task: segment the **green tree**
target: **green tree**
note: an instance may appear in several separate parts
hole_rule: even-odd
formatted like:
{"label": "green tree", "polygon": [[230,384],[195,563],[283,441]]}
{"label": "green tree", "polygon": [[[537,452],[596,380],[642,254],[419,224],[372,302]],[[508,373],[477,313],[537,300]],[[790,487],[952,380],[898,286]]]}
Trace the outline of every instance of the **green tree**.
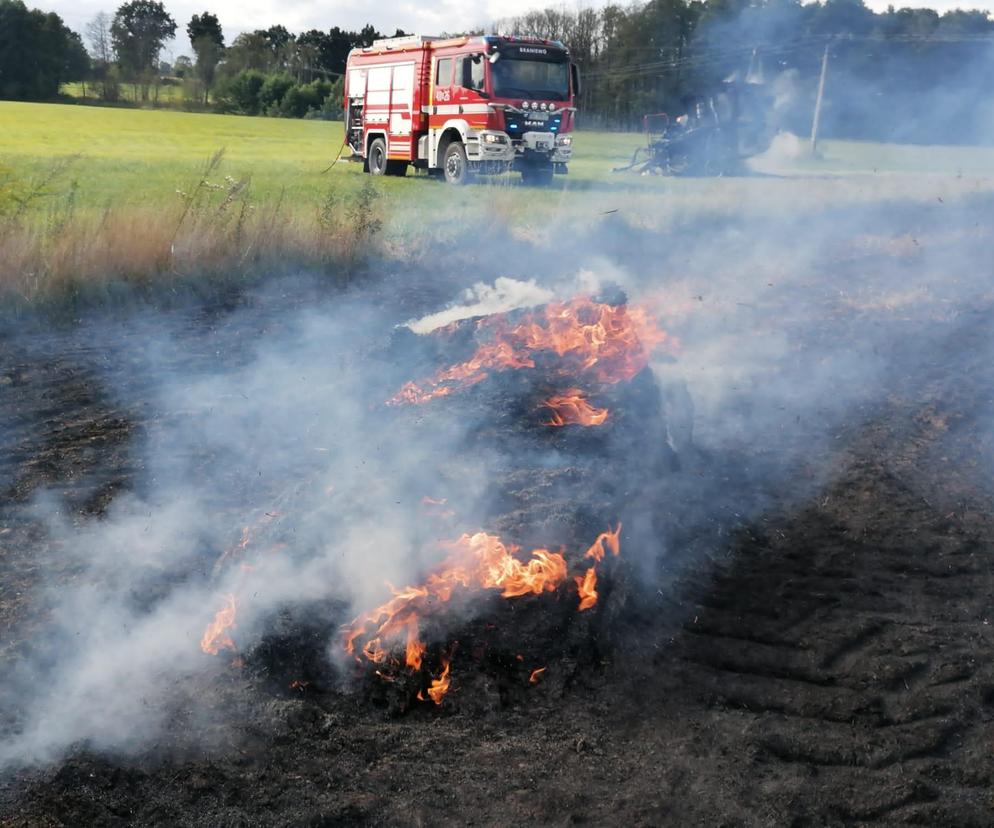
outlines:
{"label": "green tree", "polygon": [[954,9],[943,14],[939,22],[939,29],[942,34],[955,35],[990,35],[994,27],[994,22],[990,18],[990,12],[978,10],[966,11],[959,9]]}
{"label": "green tree", "polygon": [[259,94],[267,77],[261,72],[255,69],[246,69],[225,80],[218,88],[218,97],[223,107],[241,114],[250,115],[257,115],[260,109]]}
{"label": "green tree", "polygon": [[266,79],[259,92],[258,97],[260,111],[264,114],[279,115],[279,107],[288,91],[295,86],[295,81],[290,75],[284,74],[270,76]]}
{"label": "green tree", "polygon": [[21,0],[0,0],[0,98],[35,100],[56,97],[62,82],[85,79],[89,71],[89,58],[78,35],[67,28],[58,15],[28,8]]}
{"label": "green tree", "polygon": [[278,114],[283,117],[302,118],[313,112],[319,112],[333,89],[333,84],[325,80],[316,80],[306,84],[293,86],[286,91],[278,107],[275,108],[272,114]]}
{"label": "green tree", "polygon": [[263,34],[256,32],[238,34],[227,50],[225,56],[225,60],[219,71],[227,77],[231,78],[240,73],[247,70],[256,70],[262,72],[271,71],[271,54],[268,42]]}
{"label": "green tree", "polygon": [[187,55],[181,55],[175,59],[174,67],[174,71],[177,77],[182,79],[186,79],[192,76],[194,72],[194,67],[193,62]]}
{"label": "green tree", "polygon": [[[306,31],[296,38],[296,45],[310,47],[314,58],[314,69],[318,69],[326,77],[335,77],[344,73],[347,57],[350,50],[358,46],[368,46],[375,40],[383,36],[368,24],[360,31],[344,30],[336,26],[325,32],[314,30]],[[393,36],[397,37],[404,36],[404,32],[398,28]]]}
{"label": "green tree", "polygon": [[873,11],[866,7],[863,0],[825,0],[824,4],[817,8],[812,23],[812,31],[818,34],[861,36],[867,35],[874,28],[875,18]]}
{"label": "green tree", "polygon": [[193,15],[187,26],[187,33],[196,58],[196,71],[204,89],[204,106],[208,104],[210,90],[214,82],[217,66],[224,54],[224,37],[218,18],[206,10],[202,15]]}
{"label": "green tree", "polygon": [[142,101],[148,101],[148,91],[164,42],[175,35],[177,25],[162,4],[156,0],[131,0],[117,9],[110,30],[113,47],[122,66],[141,86]]}
{"label": "green tree", "polygon": [[276,25],[264,30],[257,30],[254,34],[259,36],[265,44],[269,54],[269,69],[278,71],[286,70],[289,65],[292,48],[297,38],[282,25]]}
{"label": "green tree", "polygon": [[115,57],[110,31],[111,17],[106,13],[101,11],[86,25],[85,30],[91,58],[91,70],[93,78],[98,82],[101,98],[106,101],[114,101],[118,100],[119,90],[117,80],[118,74],[114,65]]}

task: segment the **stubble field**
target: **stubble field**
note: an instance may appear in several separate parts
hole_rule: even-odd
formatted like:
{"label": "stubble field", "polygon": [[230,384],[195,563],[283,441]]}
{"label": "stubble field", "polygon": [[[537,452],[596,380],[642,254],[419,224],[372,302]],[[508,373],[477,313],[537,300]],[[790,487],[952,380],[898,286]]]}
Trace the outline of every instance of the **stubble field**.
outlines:
{"label": "stubble field", "polygon": [[[329,166],[341,137],[335,124],[0,104],[0,160],[19,176],[35,176],[60,152],[75,153],[81,228],[113,206],[141,238],[156,237],[150,215],[170,216],[160,242],[191,243],[186,259],[168,258],[147,292],[126,286],[121,303],[80,305],[68,319],[40,302],[2,320],[0,354],[0,825],[108,824],[336,824],[989,825],[992,819],[994,688],[994,367],[991,151],[825,143],[821,160],[805,160],[786,145],[739,178],[682,180],[612,175],[639,137],[579,133],[574,175],[545,192],[508,184],[452,190],[420,177],[377,183],[371,206],[384,225],[315,261],[301,256],[332,190],[335,226],[352,218],[365,178],[351,165]],[[576,612],[577,584],[503,603],[475,596],[428,645],[425,671],[437,678],[442,655],[452,661],[452,687],[440,706],[417,698],[395,675],[361,674],[342,656],[339,626],[430,570],[432,541],[482,529],[526,548],[579,549],[619,520],[621,555],[603,574],[595,610]],[[644,310],[668,336],[635,375],[594,390],[611,415],[599,428],[545,426],[532,398],[560,370],[555,351],[541,348],[521,371],[498,370],[423,406],[384,405],[397,388],[469,355],[493,328],[467,322],[421,338],[401,327],[410,319],[474,301],[478,313],[583,296]],[[240,247],[194,247],[175,194],[219,145],[227,152],[215,178],[250,176],[259,230],[295,211],[277,261],[233,256]],[[200,636],[230,588],[242,601],[230,651],[203,654]],[[221,293],[161,289],[195,283],[205,251],[216,250],[216,270],[244,269]],[[222,188],[194,209],[200,240],[225,230]],[[122,262],[144,249],[120,238]]]}

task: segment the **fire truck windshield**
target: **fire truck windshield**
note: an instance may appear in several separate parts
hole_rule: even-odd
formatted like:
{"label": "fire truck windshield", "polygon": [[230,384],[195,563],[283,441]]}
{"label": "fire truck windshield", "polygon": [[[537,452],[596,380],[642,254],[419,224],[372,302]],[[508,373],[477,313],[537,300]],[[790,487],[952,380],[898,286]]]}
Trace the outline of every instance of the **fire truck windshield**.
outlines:
{"label": "fire truck windshield", "polygon": [[523,55],[503,56],[491,65],[493,94],[497,97],[563,101],[568,99],[569,92],[568,77],[568,64],[564,54],[561,60],[556,60],[527,58]]}

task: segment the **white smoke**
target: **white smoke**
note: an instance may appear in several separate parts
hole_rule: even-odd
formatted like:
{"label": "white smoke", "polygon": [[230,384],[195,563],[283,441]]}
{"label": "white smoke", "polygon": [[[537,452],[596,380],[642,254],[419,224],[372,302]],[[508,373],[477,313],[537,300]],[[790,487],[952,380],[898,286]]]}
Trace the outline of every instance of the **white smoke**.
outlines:
{"label": "white smoke", "polygon": [[537,306],[549,302],[554,296],[553,292],[538,285],[535,280],[521,281],[506,276],[497,278],[492,286],[481,282],[465,291],[462,301],[445,309],[405,323],[411,330],[419,334],[425,334],[455,322],[474,317],[508,312],[513,310]]}
{"label": "white smoke", "polygon": [[[136,356],[133,336],[116,339],[113,325],[92,328],[109,365],[133,364],[128,377],[140,390],[118,389],[122,406],[147,413],[134,451],[144,471],[131,493],[119,495],[99,520],[70,515],[52,492],[33,505],[45,522],[51,559],[72,567],[72,576],[53,575],[40,601],[53,608],[37,650],[3,677],[5,697],[17,699],[18,717],[0,750],[0,763],[55,759],[78,742],[106,750],[141,750],[161,736],[175,709],[191,702],[204,678],[231,659],[202,654],[199,636],[230,593],[239,600],[233,637],[239,648],[250,648],[283,606],[317,602],[355,613],[383,601],[387,587],[417,582],[440,554],[435,540],[486,527],[494,475],[517,464],[503,446],[465,451],[467,434],[475,428],[443,403],[398,414],[382,404],[404,381],[421,377],[433,366],[391,339],[406,313],[365,302],[359,293],[325,298],[307,310],[291,310],[266,294],[228,317],[214,338],[182,318],[171,327],[153,317],[137,324],[147,342]],[[715,522],[721,504],[735,503],[741,515],[756,515],[767,503],[756,493],[786,481],[792,465],[833,443],[841,426],[856,421],[922,354],[906,352],[910,316],[924,323],[939,306],[950,316],[989,289],[976,265],[978,239],[949,243],[933,207],[908,220],[881,208],[796,212],[762,204],[763,182],[747,182],[757,211],[734,219],[721,212],[658,227],[615,218],[590,230],[572,250],[533,250],[548,275],[540,280],[525,272],[466,287],[453,304],[407,324],[420,335],[459,319],[524,307],[620,284],[633,302],[644,302],[683,344],[675,361],[658,358],[652,365],[668,405],[693,400],[675,417],[712,464],[687,462],[685,471],[637,481],[642,535],[624,548],[645,573],[659,573],[658,546],[642,540],[656,529],[656,513],[678,512],[684,524]],[[867,253],[867,238],[900,239],[915,237],[913,260],[895,259],[887,245]],[[985,203],[962,202],[943,222],[971,227]],[[422,497],[444,500],[457,517],[448,522],[422,514]],[[826,465],[802,485],[792,479],[789,494],[802,499],[835,470]],[[720,463],[723,457],[747,457],[732,485]],[[617,490],[630,493],[634,484],[621,463]],[[249,543],[218,566],[222,552],[239,548],[248,526]],[[329,659],[335,651],[335,629],[328,629]],[[527,463],[555,463],[552,451]],[[224,330],[250,333],[226,341]],[[109,374],[107,384],[128,386]]]}

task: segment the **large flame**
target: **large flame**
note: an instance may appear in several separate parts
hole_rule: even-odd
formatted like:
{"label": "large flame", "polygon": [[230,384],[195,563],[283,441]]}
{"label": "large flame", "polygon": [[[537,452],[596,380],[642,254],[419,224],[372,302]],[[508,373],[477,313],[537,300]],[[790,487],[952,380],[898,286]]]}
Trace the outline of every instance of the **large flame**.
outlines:
{"label": "large flame", "polygon": [[558,427],[573,424],[584,426],[600,426],[607,420],[609,413],[608,409],[595,407],[588,401],[584,392],[576,388],[570,388],[562,393],[549,398],[542,405],[547,408],[551,409],[551,417],[544,425]]}
{"label": "large flame", "polygon": [[379,607],[355,619],[346,630],[344,645],[349,654],[356,655],[356,646],[361,638],[366,638],[360,652],[367,660],[380,664],[388,657],[382,641],[396,637],[403,631],[406,635],[405,665],[415,670],[420,667],[424,646],[419,637],[419,618],[424,615],[430,606],[449,601],[456,587],[499,590],[502,597],[508,598],[554,590],[567,578],[567,564],[562,554],[542,549],[533,550],[530,558],[525,564],[516,557],[517,547],[504,545],[499,537],[480,532],[473,535],[465,534],[455,541],[445,544],[451,553],[437,571],[430,574],[422,586],[407,586],[403,589],[390,588],[395,596]]}
{"label": "large flame", "polygon": [[491,341],[480,346],[469,360],[439,371],[432,377],[420,383],[408,382],[388,402],[392,404],[418,404],[483,381],[490,372],[535,367],[535,357],[540,352],[552,352],[560,358],[559,373],[573,375],[581,374],[600,384],[610,384],[629,379],[645,367],[654,348],[672,340],[657,325],[645,309],[637,306],[600,304],[586,298],[578,298],[567,302],[551,303],[540,309],[525,312],[518,324],[511,326],[508,314],[496,314],[477,321],[477,330],[491,334]]}
{"label": "large flame", "polygon": [[235,644],[228,631],[234,627],[237,607],[235,595],[230,593],[226,597],[224,607],[217,612],[213,621],[206,628],[201,641],[201,648],[203,652],[212,655],[218,655],[221,649],[236,650]]}
{"label": "large flame", "polygon": [[[377,608],[356,618],[344,629],[343,648],[360,663],[366,662],[383,667],[375,673],[390,682],[395,677],[389,673],[405,667],[414,673],[421,669],[427,648],[420,635],[421,622],[451,599],[456,590],[493,590],[508,599],[554,591],[568,580],[568,565],[563,553],[540,548],[532,550],[527,560],[522,561],[519,547],[504,544],[498,536],[477,532],[443,544],[449,551],[448,557],[421,584],[400,589],[390,586],[393,597]],[[583,557],[600,561],[608,550],[615,555],[620,553],[620,522],[615,529],[600,534]],[[593,605],[597,600],[595,567],[589,567],[585,576],[576,577],[581,611]],[[443,671],[427,689],[428,696],[438,705],[448,688],[451,657],[450,653],[442,658]],[[394,655],[403,646],[404,656]],[[424,700],[424,692],[418,692],[418,698]]]}

